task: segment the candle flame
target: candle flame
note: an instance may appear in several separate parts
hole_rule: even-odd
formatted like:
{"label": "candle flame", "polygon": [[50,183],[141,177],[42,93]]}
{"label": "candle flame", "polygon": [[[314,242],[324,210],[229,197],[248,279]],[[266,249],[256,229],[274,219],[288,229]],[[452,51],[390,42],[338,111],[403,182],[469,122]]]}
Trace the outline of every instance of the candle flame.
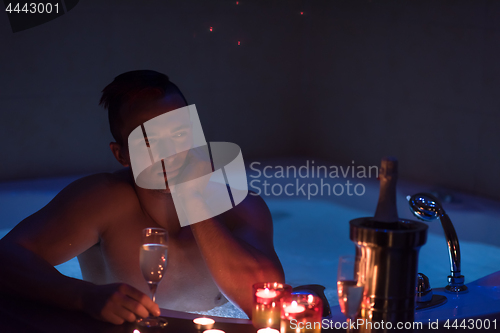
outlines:
{"label": "candle flame", "polygon": [[211,319],[212,318],[201,317],[200,318],[196,318],[192,321],[196,324],[203,325],[210,325],[215,323],[215,320]]}
{"label": "candle flame", "polygon": [[275,329],[271,328],[267,327],[269,328],[263,328],[258,330],[257,333],[279,333],[279,331]]}

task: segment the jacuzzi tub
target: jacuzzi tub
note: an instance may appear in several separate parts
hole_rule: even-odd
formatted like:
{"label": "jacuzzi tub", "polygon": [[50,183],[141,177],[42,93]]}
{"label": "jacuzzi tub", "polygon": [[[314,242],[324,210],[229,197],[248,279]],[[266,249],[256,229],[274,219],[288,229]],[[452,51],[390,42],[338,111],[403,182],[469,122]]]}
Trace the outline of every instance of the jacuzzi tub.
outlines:
{"label": "jacuzzi tub", "polygon": [[[262,195],[267,203],[273,216],[275,247],[286,273],[286,282],[294,286],[306,284],[320,284],[326,287],[325,293],[334,311],[334,318],[344,319],[335,307],[338,303],[336,293],[336,274],[339,255],[354,253],[354,245],[349,239],[349,220],[359,217],[373,216],[378,196],[378,182],[374,179],[350,179],[363,185],[365,189],[363,196],[318,196],[310,197],[298,195]],[[455,226],[460,242],[462,254],[462,272],[468,284],[500,270],[500,249],[497,245],[500,238],[500,206],[497,202],[454,192],[455,202],[443,205]],[[44,206],[66,185],[80,176],[12,182],[0,183],[0,237],[2,237],[22,219]],[[445,287],[449,268],[447,247],[439,221],[430,224],[428,241],[420,250],[419,271],[427,275],[433,288]],[[422,311],[415,318],[426,322],[429,318],[443,318],[454,316],[481,315],[473,304],[460,308],[461,300],[449,298],[449,302],[440,308]],[[398,209],[400,218],[414,219],[407,207],[405,195],[433,189],[425,185],[400,181],[398,188]],[[470,293],[464,297],[468,297],[475,302],[484,302],[483,298],[477,298],[476,291],[480,289],[482,294],[488,294],[496,300],[500,298],[498,290],[492,289],[494,284],[500,285],[500,279],[491,278],[479,289],[472,288]],[[73,277],[82,278],[77,260],[75,258],[57,267],[62,273]],[[247,169],[248,180],[266,180],[271,184],[288,184],[296,179],[258,176],[252,169]],[[226,305],[221,311],[212,312],[213,315],[239,317],[245,317],[243,313]],[[305,184],[314,183],[319,179],[300,179]],[[332,184],[346,179],[326,179]],[[256,182],[249,189],[257,191]],[[270,164],[261,163],[260,168]]]}

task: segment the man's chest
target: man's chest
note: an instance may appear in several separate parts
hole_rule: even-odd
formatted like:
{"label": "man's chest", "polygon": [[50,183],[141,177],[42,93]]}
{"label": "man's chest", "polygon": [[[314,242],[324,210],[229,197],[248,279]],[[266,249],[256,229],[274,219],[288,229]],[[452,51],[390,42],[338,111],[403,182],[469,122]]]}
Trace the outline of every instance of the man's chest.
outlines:
{"label": "man's chest", "polygon": [[[189,304],[196,299],[198,303],[209,303],[202,306],[210,308],[209,304],[216,298],[220,296],[219,291],[212,278],[189,228],[182,228],[176,238],[168,239],[167,264],[165,274],[158,287],[157,300],[160,305],[165,307],[190,310],[195,304]],[[106,268],[107,282],[124,282],[132,285],[145,293],[149,295],[149,290],[140,268],[140,251],[142,244],[142,229],[149,227],[160,227],[157,223],[143,216],[137,215],[112,226],[102,235],[100,248]]]}

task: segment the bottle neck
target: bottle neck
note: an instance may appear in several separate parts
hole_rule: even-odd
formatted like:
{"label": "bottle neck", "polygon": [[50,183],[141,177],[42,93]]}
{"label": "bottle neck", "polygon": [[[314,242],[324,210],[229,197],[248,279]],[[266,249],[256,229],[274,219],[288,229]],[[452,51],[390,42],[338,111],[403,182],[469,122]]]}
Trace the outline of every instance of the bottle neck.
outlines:
{"label": "bottle neck", "polygon": [[380,188],[379,197],[374,219],[380,222],[398,222],[398,217],[396,201],[397,166],[397,160],[393,158],[383,158],[379,174],[380,184]]}

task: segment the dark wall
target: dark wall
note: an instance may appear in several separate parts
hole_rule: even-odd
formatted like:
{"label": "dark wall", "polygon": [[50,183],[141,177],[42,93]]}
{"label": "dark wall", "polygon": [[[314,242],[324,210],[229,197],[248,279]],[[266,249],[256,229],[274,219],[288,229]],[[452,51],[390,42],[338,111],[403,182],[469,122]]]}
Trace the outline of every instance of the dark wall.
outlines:
{"label": "dark wall", "polygon": [[119,168],[107,146],[110,141],[106,112],[97,105],[101,89],[117,75],[128,70],[148,68],[166,73],[182,89],[190,103],[196,104],[207,140],[235,142],[241,146],[246,160],[297,155],[329,160],[335,163],[378,164],[381,156],[391,154],[399,156],[403,176],[500,198],[495,189],[500,186],[500,133],[497,129],[500,107],[500,2],[475,0],[465,1],[238,1],[174,1],[94,1],[82,0],[74,9],[56,20],[13,35],[5,15],[0,15],[0,113],[0,180],[104,171]]}
{"label": "dark wall", "polygon": [[361,3],[346,1],[332,1],[321,3],[312,2],[310,23],[305,48],[309,50],[307,66],[310,99],[315,111],[311,120],[315,128],[311,141],[318,143],[314,154],[325,157],[335,157],[339,162],[348,163],[352,160],[364,164],[377,163],[381,156],[392,154],[400,159],[402,176],[426,181],[451,188],[480,193],[499,198],[500,174],[500,55],[500,1],[376,1]]}
{"label": "dark wall", "polygon": [[100,171],[120,167],[109,151],[108,144],[112,139],[108,128],[106,112],[97,105],[102,88],[120,73],[135,69],[153,69],[166,73],[182,90],[190,103],[196,104],[207,140],[237,142],[248,156],[293,155],[293,147],[288,144],[294,124],[292,114],[296,113],[302,97],[299,72],[301,68],[300,17],[292,2],[277,2],[272,5],[256,2],[237,5],[232,1],[105,1],[81,1],[74,9],[60,18],[35,28],[12,34],[5,15],[0,22],[2,51],[0,57],[2,67],[0,81],[0,128],[1,156],[6,157],[1,165],[0,180]]}

